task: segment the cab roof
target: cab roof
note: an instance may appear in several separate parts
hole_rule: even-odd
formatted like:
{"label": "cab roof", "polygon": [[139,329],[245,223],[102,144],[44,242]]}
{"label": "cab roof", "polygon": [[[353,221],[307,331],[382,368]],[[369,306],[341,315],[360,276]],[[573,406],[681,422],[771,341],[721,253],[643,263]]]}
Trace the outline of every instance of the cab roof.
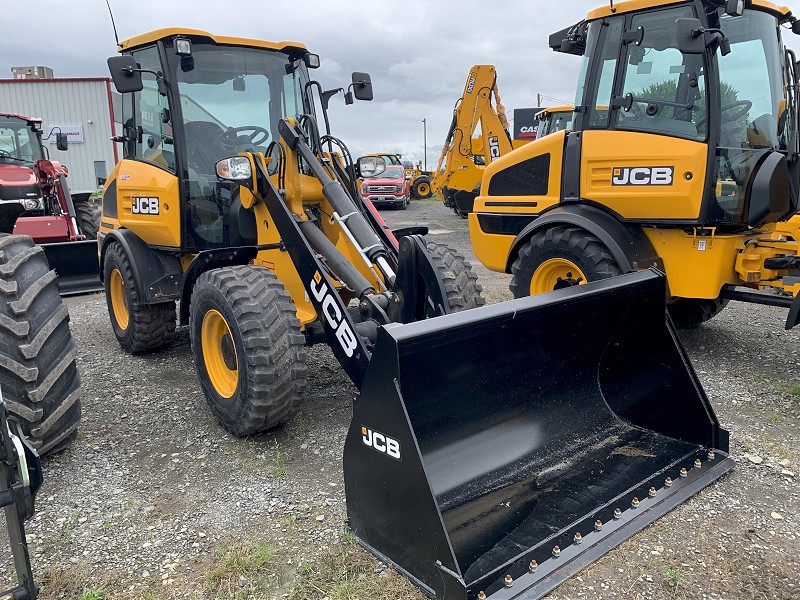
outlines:
{"label": "cab roof", "polygon": [[573,112],[575,106],[571,105],[564,105],[549,107],[543,109],[535,114],[535,118],[539,119],[549,114],[565,112]]}
{"label": "cab roof", "polygon": [[17,114],[11,113],[0,113],[0,117],[15,118],[31,123],[35,123],[42,124],[42,118],[36,117],[29,117]]}
{"label": "cab roof", "polygon": [[191,38],[205,38],[221,45],[240,46],[258,48],[288,52],[295,51],[304,54],[308,51],[305,44],[294,41],[285,41],[275,42],[231,36],[217,36],[202,30],[174,27],[169,27],[153,30],[121,41],[118,46],[119,51],[125,51],[154,43],[160,40],[172,38],[178,36],[185,36]]}
{"label": "cab roof", "polygon": [[[604,6],[599,7],[588,13],[586,20],[589,21],[618,14],[656,8],[684,2],[686,0],[622,0],[613,2],[613,9],[611,2]],[[791,13],[791,9],[787,6],[780,6],[768,0],[746,0],[746,7],[751,8],[757,8],[765,11],[773,15],[781,22],[789,20]]]}

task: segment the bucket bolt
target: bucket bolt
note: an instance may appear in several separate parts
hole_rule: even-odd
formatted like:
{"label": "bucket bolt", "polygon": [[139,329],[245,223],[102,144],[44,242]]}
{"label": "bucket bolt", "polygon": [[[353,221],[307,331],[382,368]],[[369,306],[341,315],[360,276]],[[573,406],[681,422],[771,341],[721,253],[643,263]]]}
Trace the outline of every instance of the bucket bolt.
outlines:
{"label": "bucket bolt", "polygon": [[639,500],[638,497],[634,497],[631,503],[632,507],[634,508],[638,508],[639,504]]}
{"label": "bucket bolt", "polygon": [[577,544],[581,544],[582,540],[582,536],[580,532],[576,532],[574,538],[574,542]]}
{"label": "bucket bolt", "polygon": [[477,596],[477,600],[486,600],[487,597],[484,591],[480,590]]}
{"label": "bucket bolt", "polygon": [[665,482],[665,486],[667,487],[671,487],[673,481],[671,477],[666,477]]}
{"label": "bucket bolt", "polygon": [[536,560],[532,559],[530,562],[529,567],[529,571],[533,573],[534,572],[536,572],[538,568],[538,564]]}
{"label": "bucket bolt", "polygon": [[559,556],[561,551],[559,546],[557,545],[553,547],[552,554],[554,557],[558,557]]}
{"label": "bucket bolt", "polygon": [[685,467],[682,467],[680,471],[680,476],[684,478],[688,476],[688,473]]}
{"label": "bucket bolt", "polygon": [[509,588],[513,586],[513,577],[509,574],[507,574],[504,579],[504,582],[505,586]]}
{"label": "bucket bolt", "polygon": [[699,458],[694,460],[694,468],[698,468],[697,469],[701,468],[702,464]]}
{"label": "bucket bolt", "polygon": [[614,512],[614,518],[616,519],[620,519],[622,516],[622,511],[618,508],[616,508]]}
{"label": "bucket bolt", "polygon": [[656,495],[656,488],[652,486],[651,486],[648,493],[650,497],[655,497]]}
{"label": "bucket bolt", "polygon": [[598,518],[595,522],[594,527],[596,531],[598,531],[602,530],[603,524],[601,520],[599,519]]}
{"label": "bucket bolt", "polygon": [[716,455],[714,450],[709,450],[707,454],[708,461],[709,460],[715,460]]}

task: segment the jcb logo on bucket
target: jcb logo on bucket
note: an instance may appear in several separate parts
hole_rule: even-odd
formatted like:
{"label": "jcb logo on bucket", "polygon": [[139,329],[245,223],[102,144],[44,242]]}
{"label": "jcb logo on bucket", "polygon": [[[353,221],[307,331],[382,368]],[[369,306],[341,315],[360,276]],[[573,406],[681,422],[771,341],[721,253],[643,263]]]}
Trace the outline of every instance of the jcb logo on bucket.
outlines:
{"label": "jcb logo on bucket", "polygon": [[395,459],[400,460],[400,445],[398,441],[392,438],[363,426],[362,427],[362,440],[365,445],[374,449]]}
{"label": "jcb logo on bucket", "polygon": [[310,287],[313,295],[317,302],[321,303],[323,315],[328,323],[335,331],[336,337],[345,353],[347,357],[352,357],[357,345],[357,339],[355,335],[344,318],[340,309],[326,283],[324,283],[321,275],[318,270],[314,275],[313,279],[310,283]]}
{"label": "jcb logo on bucket", "polygon": [[658,185],[667,186],[672,185],[673,181],[674,168],[670,166],[664,166],[662,167],[614,167],[612,175],[612,185],[617,186]]}
{"label": "jcb logo on bucket", "polygon": [[159,197],[132,197],[132,213],[134,214],[159,215]]}

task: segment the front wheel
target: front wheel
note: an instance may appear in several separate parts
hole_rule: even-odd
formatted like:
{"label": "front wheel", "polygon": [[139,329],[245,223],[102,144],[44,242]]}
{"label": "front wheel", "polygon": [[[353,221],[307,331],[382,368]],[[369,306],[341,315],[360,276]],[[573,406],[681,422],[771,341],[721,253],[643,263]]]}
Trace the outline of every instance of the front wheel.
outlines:
{"label": "front wheel", "polygon": [[212,270],[202,274],[193,287],[190,308],[190,336],[195,365],[205,397],[213,412],[225,429],[237,436],[243,436],[271,429],[287,421],[299,408],[307,381],[307,357],[305,342],[291,297],[275,274],[265,268],[247,265]]}
{"label": "front wheel", "polygon": [[515,298],[543,293],[573,285],[578,285],[620,275],[621,270],[608,249],[598,238],[577,227],[562,225],[537,232],[520,250],[519,254],[512,266],[513,277],[509,287]]}
{"label": "front wheel", "polygon": [[429,242],[427,248],[431,256],[434,265],[442,278],[447,296],[449,306],[452,312],[458,312],[482,306],[486,303],[485,299],[482,295],[482,287],[478,280],[477,274],[473,270],[471,264],[460,254],[454,249],[446,245]]}
{"label": "front wheel", "polygon": [[416,178],[412,186],[412,193],[416,198],[423,199],[431,198],[432,194],[431,181],[429,177],[425,176],[421,176]]}
{"label": "front wheel", "polygon": [[680,329],[686,329],[695,328],[719,314],[727,305],[728,300],[719,298],[715,299],[703,299],[681,298],[667,305],[668,312],[675,326]]}

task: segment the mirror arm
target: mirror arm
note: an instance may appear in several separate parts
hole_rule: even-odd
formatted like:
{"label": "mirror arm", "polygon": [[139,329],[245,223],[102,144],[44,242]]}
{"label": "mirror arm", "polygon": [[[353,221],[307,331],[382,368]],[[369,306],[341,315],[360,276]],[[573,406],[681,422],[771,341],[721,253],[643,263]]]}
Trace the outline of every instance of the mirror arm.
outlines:
{"label": "mirror arm", "polygon": [[165,80],[162,74],[151,70],[138,68],[127,67],[122,69],[122,72],[128,77],[133,77],[134,73],[148,73],[154,75],[156,79],[159,94],[162,96],[167,96],[167,89]]}

